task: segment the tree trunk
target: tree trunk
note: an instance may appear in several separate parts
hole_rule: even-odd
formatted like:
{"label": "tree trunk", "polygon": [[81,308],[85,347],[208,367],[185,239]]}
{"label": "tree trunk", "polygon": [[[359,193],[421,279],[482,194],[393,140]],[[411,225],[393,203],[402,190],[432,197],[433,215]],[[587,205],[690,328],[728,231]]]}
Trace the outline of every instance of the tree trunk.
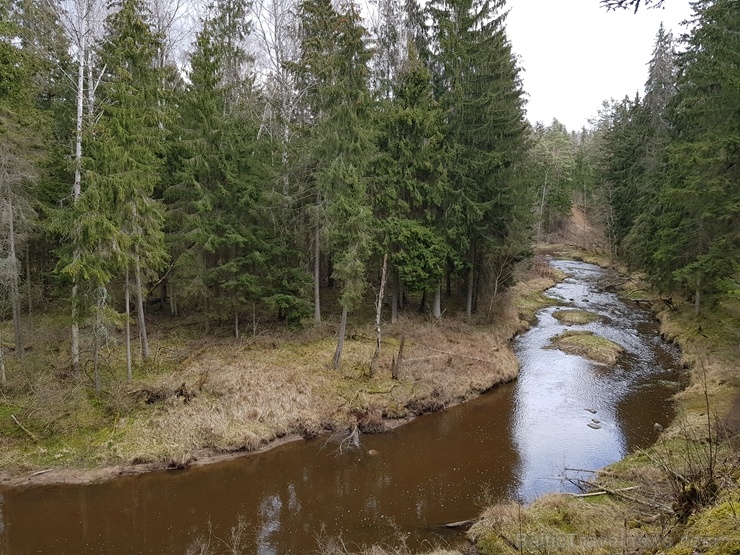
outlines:
{"label": "tree trunk", "polygon": [[401,278],[400,273],[396,270],[396,280],[397,284],[396,289],[398,299],[397,300],[399,310],[404,310],[404,300],[405,302],[403,287],[403,282]]}
{"label": "tree trunk", "polygon": [[394,357],[391,368],[391,376],[393,380],[398,380],[402,365],[403,359],[403,352],[405,341],[405,336],[401,336],[400,341],[399,347],[399,351],[397,357]]}
{"label": "tree trunk", "polygon": [[94,373],[94,378],[95,390],[96,394],[99,394],[101,390],[100,378],[99,365],[99,337],[98,333],[99,325],[99,315],[96,315],[96,321],[94,325],[93,337],[94,339],[93,351]]}
{"label": "tree trunk", "polygon": [[418,311],[420,315],[421,314],[425,314],[424,313],[426,309],[427,299],[427,292],[425,289],[422,294],[422,295]]}
{"label": "tree trunk", "polygon": [[433,308],[433,317],[438,320],[441,318],[441,283],[438,283],[437,287],[435,291],[434,301]]}
{"label": "tree trunk", "polygon": [[15,356],[22,359],[23,355],[23,340],[21,322],[21,303],[19,287],[19,262],[17,258],[16,253],[14,226],[14,220],[15,216],[12,201],[12,196],[9,192],[7,201],[9,214],[8,223],[8,257],[13,267],[12,268],[10,278],[10,287],[11,307],[14,331]]}
{"label": "tree trunk", "polygon": [[175,289],[173,284],[170,284],[169,287],[170,315],[176,318],[177,314],[177,307],[175,293]]}
{"label": "tree trunk", "polygon": [[130,312],[130,289],[129,268],[127,264],[125,274],[125,308],[126,324],[125,328],[126,356],[127,380],[130,384],[132,381],[132,362],[131,351]]}
{"label": "tree trunk", "polygon": [[[78,30],[79,34],[78,55],[78,68],[76,98],[75,145],[75,162],[74,179],[72,195],[75,205],[81,196],[82,141],[83,137],[84,98],[84,91],[87,35],[86,14],[78,8]],[[80,370],[79,325],[77,319],[79,315],[78,306],[79,287],[75,277],[72,289],[71,297],[72,309],[71,344],[70,346],[73,372],[79,376]],[[79,258],[79,253],[75,250],[73,255],[75,259]]]}
{"label": "tree trunk", "polygon": [[391,295],[391,323],[394,324],[397,322],[398,314],[398,294],[395,290]]}
{"label": "tree trunk", "polygon": [[0,329],[0,388],[4,389],[7,385],[6,370],[5,365],[4,350],[2,342],[2,334]]}
{"label": "tree trunk", "polygon": [[542,192],[541,200],[539,210],[539,215],[537,233],[537,242],[540,242],[541,231],[545,205],[547,189],[547,184],[549,168],[547,168],[545,173],[545,177],[543,185]]}
{"label": "tree trunk", "polygon": [[320,226],[318,220],[318,214],[321,197],[320,193],[317,193],[317,218],[314,241],[314,321],[317,325],[321,323],[320,292],[320,281],[321,277],[320,270]]}
{"label": "tree trunk", "polygon": [[31,275],[30,262],[30,250],[27,246],[26,251],[26,286],[28,306],[28,325],[32,327],[33,310],[32,291]]}
{"label": "tree trunk", "polygon": [[146,324],[144,316],[144,294],[142,285],[140,263],[139,255],[135,254],[135,283],[137,295],[137,312],[139,327],[141,342],[141,354],[142,360],[147,361],[150,357],[150,353],[146,328]]}
{"label": "tree trunk", "polygon": [[234,318],[235,336],[236,340],[238,340],[240,336],[239,323],[239,316],[238,309],[235,309],[234,314]]}
{"label": "tree trunk", "polygon": [[376,362],[379,356],[381,345],[381,319],[384,293],[386,285],[387,269],[387,254],[384,254],[380,287],[376,300],[376,317],[375,321],[376,347],[370,364],[369,371],[370,377],[374,376]]}
{"label": "tree trunk", "polygon": [[336,350],[333,359],[333,367],[335,370],[339,369],[346,331],[347,319],[347,308],[343,306],[338,338],[338,342]]}
{"label": "tree trunk", "polygon": [[700,312],[701,302],[701,278],[700,275],[697,279],[695,294],[694,311],[694,317],[698,316]]}
{"label": "tree trunk", "polygon": [[167,304],[168,296],[168,280],[166,274],[162,279],[160,285],[160,311],[164,312]]}
{"label": "tree trunk", "polygon": [[208,293],[206,292],[203,296],[203,302],[205,321],[205,331],[206,335],[210,334],[210,315],[209,310],[210,306]]}
{"label": "tree trunk", "polygon": [[79,325],[77,321],[78,315],[77,305],[78,301],[78,285],[74,284],[72,288],[72,314],[71,337],[71,343],[70,347],[71,355],[71,362],[73,373],[79,377],[80,371],[80,358],[79,335]]}
{"label": "tree trunk", "polygon": [[473,263],[471,260],[471,265],[468,272],[467,286],[467,293],[466,316],[469,321],[472,317],[473,306],[474,284],[474,270]]}

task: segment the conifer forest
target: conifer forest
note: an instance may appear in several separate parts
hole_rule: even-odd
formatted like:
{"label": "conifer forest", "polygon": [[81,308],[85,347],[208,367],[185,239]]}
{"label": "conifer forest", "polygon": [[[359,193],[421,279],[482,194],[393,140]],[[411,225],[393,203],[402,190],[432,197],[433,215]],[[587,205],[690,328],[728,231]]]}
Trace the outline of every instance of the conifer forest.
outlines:
{"label": "conifer forest", "polygon": [[[176,469],[219,455],[264,450],[287,438],[333,436],[339,454],[356,448],[368,469],[378,450],[361,451],[360,434],[386,431],[423,413],[441,411],[516,379],[520,369],[515,344],[547,307],[552,325],[568,326],[547,348],[585,357],[600,379],[610,379],[640,357],[624,348],[643,325],[666,360],[676,347],[673,400],[695,416],[695,427],[676,425],[657,443],[663,424],[647,422],[651,445],[678,446],[666,456],[619,453],[628,462],[604,478],[567,500],[545,524],[568,521],[567,533],[603,524],[616,534],[654,534],[653,553],[738,553],[687,547],[703,525],[714,537],[737,528],[740,404],[740,0],[693,0],[691,17],[679,29],[657,28],[642,90],[621,99],[605,99],[584,128],[528,120],[522,61],[507,32],[507,0],[75,0],[0,0],[0,552],[16,541],[2,488],[25,487],[33,478],[48,483],[96,481],[101,475],[69,478],[71,472]],[[604,272],[598,287],[642,315],[624,323],[625,346],[593,334],[613,319],[584,309],[585,293],[557,300],[542,293],[567,281],[565,270],[591,256]],[[504,537],[521,536],[524,524],[541,536],[540,521],[521,518],[521,504],[463,522],[478,553],[523,553]],[[606,10],[642,11],[673,0],[590,0]],[[577,406],[586,434],[608,432],[595,407]],[[672,466],[684,446],[689,471]],[[586,496],[605,496],[585,501],[567,520],[563,515]],[[678,442],[688,428],[702,438]],[[324,554],[348,555],[339,543]],[[526,465],[513,461],[513,478]]]}
{"label": "conifer forest", "polygon": [[722,291],[737,294],[740,253],[739,176],[740,91],[738,70],[740,11],[735,0],[699,0],[687,34],[679,41],[662,27],[658,32],[643,94],[605,103],[590,129],[568,130],[559,123],[529,125],[519,67],[507,36],[505,0],[373,1],[366,16],[355,3],[324,0],[218,0],[202,8],[198,21],[184,15],[184,5],[165,0],[3,0],[0,6],[0,106],[2,181],[2,276],[4,314],[14,322],[13,350],[24,352],[23,314],[51,310],[69,320],[71,368],[79,369],[82,343],[95,356],[108,328],[136,323],[142,359],[149,358],[147,313],[157,309],[173,316],[199,314],[206,329],[215,323],[252,319],[253,314],[291,326],[321,321],[326,304],[321,289],[333,285],[343,324],[366,301],[386,258],[389,299],[402,306],[405,292],[428,293],[436,318],[444,288],[459,287],[470,317],[484,288],[508,285],[511,267],[529,254],[532,242],[562,226],[574,202],[596,213],[607,230],[610,248],[660,288],[693,298],[698,312],[704,299]]}

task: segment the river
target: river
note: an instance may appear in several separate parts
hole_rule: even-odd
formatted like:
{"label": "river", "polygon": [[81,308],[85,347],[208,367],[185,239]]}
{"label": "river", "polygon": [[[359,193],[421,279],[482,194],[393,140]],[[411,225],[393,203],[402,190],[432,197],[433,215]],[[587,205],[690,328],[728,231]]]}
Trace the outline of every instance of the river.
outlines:
{"label": "river", "polygon": [[[654,316],[601,287],[606,270],[580,262],[556,260],[550,263],[569,277],[546,293],[556,302],[597,313],[601,319],[582,326],[566,326],[551,315],[564,306],[552,306],[539,311],[537,325],[517,338],[514,346],[521,363],[521,377],[470,402],[419,418],[386,434],[362,436],[360,450],[348,450],[325,438],[292,442],[260,454],[203,466],[125,477],[90,485],[54,485],[0,490],[0,554],[169,554],[202,553],[195,548],[209,542],[214,553],[226,553],[231,530],[243,521],[242,552],[269,555],[316,553],[322,539],[340,536],[349,548],[372,543],[394,544],[400,536],[415,550],[440,543],[453,546],[464,539],[460,531],[444,529],[443,524],[474,518],[485,504],[511,497],[526,502],[543,493],[574,488],[566,478],[579,475],[570,469],[597,469],[655,441],[657,434],[654,424],[666,425],[673,416],[671,398],[679,386],[678,351],[661,339]],[[614,367],[596,365],[583,358],[547,348],[550,338],[568,328],[588,329],[620,344],[627,351]]]}

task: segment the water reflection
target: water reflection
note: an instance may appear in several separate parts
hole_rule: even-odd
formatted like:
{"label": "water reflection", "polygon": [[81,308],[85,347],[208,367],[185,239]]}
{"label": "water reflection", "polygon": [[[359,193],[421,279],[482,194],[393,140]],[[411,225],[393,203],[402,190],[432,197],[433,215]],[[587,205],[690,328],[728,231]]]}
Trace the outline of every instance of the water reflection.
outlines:
{"label": "water reflection", "polygon": [[[43,487],[7,490],[0,500],[0,533],[2,553],[113,554],[186,553],[199,538],[212,539],[211,546],[222,545],[242,517],[248,524],[245,553],[278,554],[314,552],[318,536],[341,536],[348,546],[390,541],[397,532],[407,536],[411,548],[434,541],[456,542],[460,535],[440,525],[476,517],[484,501],[513,497],[528,499],[541,492],[562,488],[560,477],[565,467],[597,468],[621,457],[625,452],[654,439],[653,422],[667,422],[671,389],[662,382],[661,367],[671,369],[673,350],[660,342],[650,315],[625,305],[610,293],[599,292],[597,283],[602,270],[578,263],[555,262],[558,267],[575,275],[550,291],[554,297],[597,312],[605,319],[584,326],[619,342],[630,352],[616,368],[597,367],[581,358],[541,347],[565,327],[551,315],[557,308],[543,310],[538,325],[516,341],[522,367],[520,379],[468,403],[437,414],[424,416],[388,434],[362,437],[362,450],[340,452],[324,438],[287,444],[257,456],[245,457],[214,465],[122,478],[96,485]],[[587,427],[592,418],[600,420],[600,430]]]}
{"label": "water reflection", "polygon": [[[519,472],[521,484],[517,491],[518,498],[529,500],[552,489],[574,489],[563,479],[567,469],[597,469],[623,457],[629,451],[654,441],[656,434],[652,424],[665,421],[672,408],[664,379],[676,380],[677,351],[660,340],[656,325],[649,312],[629,306],[612,293],[600,289],[600,282],[605,272],[594,265],[571,261],[554,261],[551,265],[579,279],[568,278],[548,291],[549,296],[565,304],[564,308],[586,310],[601,316],[597,321],[582,325],[564,324],[552,316],[561,307],[551,307],[540,311],[538,325],[516,340],[516,351],[521,363],[521,372],[516,391],[516,413],[513,434],[523,462]],[[569,329],[588,330],[622,345],[626,353],[615,367],[603,367],[580,357],[548,348],[551,339]],[[569,471],[568,477],[578,477],[580,473]]]}

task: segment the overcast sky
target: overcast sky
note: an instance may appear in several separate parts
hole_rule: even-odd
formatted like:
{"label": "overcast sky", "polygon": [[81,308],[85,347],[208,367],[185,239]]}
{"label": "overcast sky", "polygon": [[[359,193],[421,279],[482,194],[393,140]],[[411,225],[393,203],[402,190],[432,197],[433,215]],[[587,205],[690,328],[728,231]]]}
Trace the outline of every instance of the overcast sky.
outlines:
{"label": "overcast sky", "polygon": [[631,11],[607,11],[600,7],[599,0],[508,0],[507,5],[510,11],[507,23],[507,31],[515,53],[522,59],[524,89],[529,94],[527,106],[528,119],[533,123],[539,121],[549,124],[555,116],[570,130],[578,130],[595,116],[603,100],[612,98],[621,99],[626,95],[633,97],[638,90],[642,94],[647,75],[647,67],[661,20],[677,39],[685,29],[678,24],[692,15],[688,0],[666,0],[664,9],[641,9],[635,14]]}

